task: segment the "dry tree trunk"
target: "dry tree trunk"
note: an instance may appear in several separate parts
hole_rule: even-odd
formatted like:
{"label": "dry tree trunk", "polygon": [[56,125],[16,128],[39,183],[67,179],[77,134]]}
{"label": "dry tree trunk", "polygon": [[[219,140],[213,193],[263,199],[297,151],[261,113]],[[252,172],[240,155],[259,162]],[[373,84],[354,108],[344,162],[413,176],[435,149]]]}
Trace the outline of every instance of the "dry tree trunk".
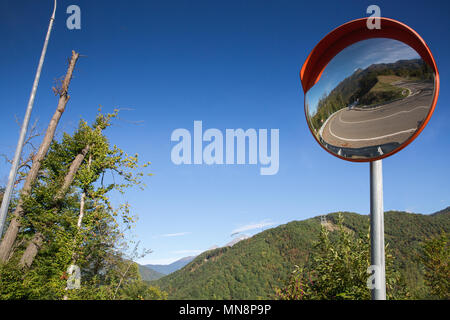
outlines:
{"label": "dry tree trunk", "polygon": [[[81,228],[82,220],[84,216],[84,208],[86,193],[86,191],[83,191],[83,192],[80,205],[80,210],[78,219],[77,224],[77,229],[79,230]],[[90,155],[88,161],[88,169],[89,171],[91,166],[92,160],[92,155]]]}
{"label": "dry tree trunk", "polygon": [[[77,233],[74,239],[73,243],[73,247],[75,247],[76,243],[76,236],[77,236],[82,224],[83,216],[84,218],[84,213],[86,198],[86,193],[87,193],[86,189],[84,189],[81,196],[80,201],[80,207],[79,214],[77,222]],[[88,169],[89,171],[91,166],[92,160],[92,155],[89,155],[88,164]],[[75,262],[75,250],[73,250],[72,256],[72,260],[74,264]]]}
{"label": "dry tree trunk", "polygon": [[36,179],[42,163],[47,153],[53,139],[59,121],[65,109],[67,103],[70,97],[68,93],[68,89],[79,54],[72,50],[72,55],[64,81],[63,81],[61,90],[56,91],[60,96],[56,110],[49,124],[44,138],[40,146],[38,151],[34,157],[32,167],[28,173],[22,189],[20,198],[14,212],[13,217],[0,245],[0,262],[6,262],[9,257],[20,227],[20,219],[23,214],[23,197],[30,193],[32,186]]}
{"label": "dry tree trunk", "polygon": [[[84,160],[86,155],[90,151],[90,146],[88,145],[78,154],[72,162],[67,173],[65,177],[61,188],[53,200],[58,201],[62,199],[68,190],[74,179],[76,173]],[[21,258],[20,263],[20,267],[30,267],[34,259],[37,254],[39,249],[43,242],[44,238],[43,234],[37,231],[29,243],[26,249]]]}
{"label": "dry tree trunk", "polygon": [[82,220],[84,216],[84,212],[85,200],[86,194],[84,191],[81,196],[80,204],[80,208],[79,215],[77,223],[77,230],[79,230],[81,228]]}

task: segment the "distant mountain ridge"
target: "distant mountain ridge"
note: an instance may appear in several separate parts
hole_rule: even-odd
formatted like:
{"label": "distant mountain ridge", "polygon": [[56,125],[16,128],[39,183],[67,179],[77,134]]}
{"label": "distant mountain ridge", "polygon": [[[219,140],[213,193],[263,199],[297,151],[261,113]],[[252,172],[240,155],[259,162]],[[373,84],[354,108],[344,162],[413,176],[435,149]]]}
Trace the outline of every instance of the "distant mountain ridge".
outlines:
{"label": "distant mountain ridge", "polygon": [[139,271],[141,276],[142,280],[147,281],[157,280],[158,279],[166,275],[164,274],[163,274],[145,266],[141,265],[138,264]]}
{"label": "distant mountain ridge", "polygon": [[438,215],[449,214],[450,212],[450,206],[442,210],[436,212],[431,215]]}
{"label": "distant mountain ridge", "polygon": [[[232,246],[227,246],[207,251],[199,255],[192,261],[181,269],[152,283],[169,293],[169,299],[268,299],[273,298],[275,288],[282,286],[289,276],[296,265],[303,265],[312,249],[313,242],[318,238],[321,225],[319,217],[299,221],[293,221],[275,228],[268,229],[249,238],[238,242]],[[385,212],[385,238],[395,259],[394,264],[404,278],[408,289],[416,296],[424,295],[423,270],[417,259],[420,248],[420,243],[429,237],[443,232],[450,232],[450,210],[447,208],[435,214],[426,215],[395,211]],[[368,234],[369,216],[344,211],[344,223],[347,228],[358,234],[364,235]],[[337,213],[325,215],[329,224],[336,224]]]}
{"label": "distant mountain ridge", "polygon": [[189,256],[182,258],[170,264],[165,265],[161,264],[151,264],[143,265],[146,267],[164,275],[167,275],[182,268],[187,264],[193,260],[196,256]]}
{"label": "distant mountain ridge", "polygon": [[[143,280],[148,281],[156,280],[172,273],[182,268],[193,260],[197,256],[189,256],[180,259],[170,264],[165,265],[159,264],[155,264],[139,265],[140,274]],[[250,238],[246,235],[242,234],[237,236],[231,241],[226,244],[225,243],[225,247],[230,247],[241,241]],[[214,250],[221,247],[215,245],[204,252]]]}
{"label": "distant mountain ridge", "polygon": [[244,234],[243,234],[236,236],[232,241],[228,242],[225,246],[230,246],[230,247],[241,241],[249,238],[250,237]]}

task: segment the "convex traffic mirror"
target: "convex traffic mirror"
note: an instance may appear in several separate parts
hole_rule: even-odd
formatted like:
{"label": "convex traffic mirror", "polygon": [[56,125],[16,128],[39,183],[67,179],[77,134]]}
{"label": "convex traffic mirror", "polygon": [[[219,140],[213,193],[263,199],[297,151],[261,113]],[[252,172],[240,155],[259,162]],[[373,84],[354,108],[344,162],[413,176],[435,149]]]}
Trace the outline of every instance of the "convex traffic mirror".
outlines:
{"label": "convex traffic mirror", "polygon": [[439,88],[439,76],[434,60],[424,41],[410,28],[394,20],[381,18],[381,30],[367,29],[365,18],[350,22],[331,32],[312,51],[301,71],[301,79],[305,94],[305,114],[310,129],[313,135],[323,148],[337,157],[352,161],[371,161],[383,158],[393,154],[409,144],[420,132],[429,120],[436,104]]}

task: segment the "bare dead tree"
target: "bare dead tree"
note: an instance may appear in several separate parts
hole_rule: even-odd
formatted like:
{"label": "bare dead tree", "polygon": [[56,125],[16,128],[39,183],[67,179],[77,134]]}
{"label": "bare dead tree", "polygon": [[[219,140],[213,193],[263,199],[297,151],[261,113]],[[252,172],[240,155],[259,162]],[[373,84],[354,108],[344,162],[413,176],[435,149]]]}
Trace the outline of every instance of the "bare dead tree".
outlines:
{"label": "bare dead tree", "polygon": [[12,219],[0,245],[0,262],[6,262],[9,257],[21,225],[20,220],[24,213],[23,204],[23,200],[24,196],[29,195],[31,191],[32,186],[36,180],[43,161],[48,151],[55,134],[56,128],[63,113],[70,97],[68,93],[69,86],[76,63],[79,57],[79,54],[72,50],[72,54],[66,75],[62,83],[61,90],[58,92],[59,96],[58,104],[54,114],[47,128],[45,135],[37,152],[33,159],[32,165],[27,175],[21,191],[19,201],[14,211]]}
{"label": "bare dead tree", "polygon": [[[44,133],[38,132],[37,127],[37,118],[32,125],[29,130],[26,138],[24,142],[24,150],[26,146],[28,148],[26,157],[22,156],[20,158],[18,168],[18,175],[14,183],[14,187],[18,185],[23,181],[24,181],[26,177],[27,171],[31,169],[33,158],[36,154],[37,150],[33,143],[34,139],[42,135]],[[4,158],[6,162],[12,164],[14,159],[11,159],[5,154],[1,152],[0,157]],[[20,127],[20,121],[16,118],[16,122]]]}

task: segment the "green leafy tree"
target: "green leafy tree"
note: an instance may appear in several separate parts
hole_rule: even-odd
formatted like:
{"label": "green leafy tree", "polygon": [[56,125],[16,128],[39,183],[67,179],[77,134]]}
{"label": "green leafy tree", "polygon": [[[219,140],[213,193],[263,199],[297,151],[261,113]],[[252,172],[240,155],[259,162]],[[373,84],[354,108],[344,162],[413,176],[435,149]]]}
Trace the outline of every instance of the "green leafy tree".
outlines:
{"label": "green leafy tree", "polygon": [[[336,232],[330,232],[322,225],[319,238],[315,244],[308,261],[304,266],[296,266],[290,278],[284,288],[276,290],[276,297],[285,300],[292,300],[349,299],[353,300],[370,299],[370,291],[367,287],[367,269],[370,264],[369,239],[358,236],[344,226],[343,216],[339,213]],[[406,298],[408,295],[398,273],[393,270],[393,258],[386,249],[386,269],[387,297],[393,299]]]}
{"label": "green leafy tree", "polygon": [[[138,273],[129,271],[131,265],[125,256],[127,245],[125,233],[131,231],[136,219],[127,203],[113,206],[109,198],[112,192],[124,193],[129,188],[135,187],[144,188],[143,171],[150,163],[140,165],[138,155],[129,155],[116,146],[111,144],[103,133],[117,115],[117,110],[110,114],[99,114],[91,126],[81,120],[78,129],[73,135],[65,134],[60,142],[53,141],[30,194],[23,197],[23,215],[20,222],[21,227],[10,258],[7,263],[0,265],[0,299],[112,299],[125,296],[129,299],[152,298],[151,292],[157,297],[158,290],[145,287]],[[82,280],[80,289],[67,290],[68,268],[73,263],[81,269]],[[120,293],[126,288],[130,289],[127,295]],[[160,293],[161,299],[165,295]]]}
{"label": "green leafy tree", "polygon": [[136,263],[132,263],[131,273],[133,276],[124,283],[117,291],[114,298],[122,300],[167,300],[167,293],[161,291],[158,287],[152,286],[143,281],[142,280],[140,275],[138,266]]}
{"label": "green leafy tree", "polygon": [[450,299],[450,270],[449,261],[450,257],[449,242],[449,237],[448,233],[442,233],[441,235],[433,237],[424,242],[422,246],[423,250],[420,259],[424,266],[425,270],[425,282],[430,292],[434,298],[443,299]]}

